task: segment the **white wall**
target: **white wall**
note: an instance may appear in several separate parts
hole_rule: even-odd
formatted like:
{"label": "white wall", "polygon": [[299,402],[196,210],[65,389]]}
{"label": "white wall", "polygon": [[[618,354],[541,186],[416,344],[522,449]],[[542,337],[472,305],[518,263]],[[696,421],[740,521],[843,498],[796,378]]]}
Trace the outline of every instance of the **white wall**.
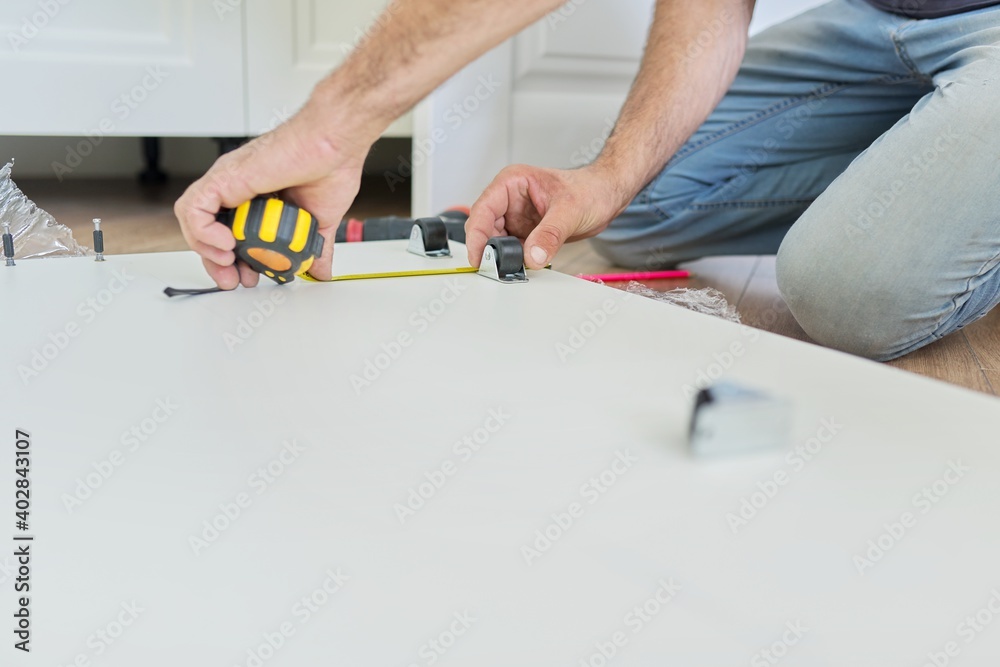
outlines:
{"label": "white wall", "polygon": [[750,30],[751,34],[758,32],[767,27],[817,6],[825,4],[828,0],[758,0]]}

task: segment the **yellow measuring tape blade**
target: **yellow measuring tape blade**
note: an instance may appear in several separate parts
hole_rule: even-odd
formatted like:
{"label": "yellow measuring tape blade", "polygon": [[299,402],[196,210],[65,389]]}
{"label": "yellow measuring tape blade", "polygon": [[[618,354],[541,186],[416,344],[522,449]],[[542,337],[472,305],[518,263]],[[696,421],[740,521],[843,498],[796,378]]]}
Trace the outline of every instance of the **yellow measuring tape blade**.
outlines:
{"label": "yellow measuring tape blade", "polygon": [[311,282],[331,282],[353,280],[387,278],[453,274],[470,273],[477,273],[478,269],[471,267],[455,267],[451,268],[432,269],[414,270],[407,270],[372,273],[350,274],[333,276],[330,280],[322,281],[317,279],[306,273],[300,276],[305,280]]}

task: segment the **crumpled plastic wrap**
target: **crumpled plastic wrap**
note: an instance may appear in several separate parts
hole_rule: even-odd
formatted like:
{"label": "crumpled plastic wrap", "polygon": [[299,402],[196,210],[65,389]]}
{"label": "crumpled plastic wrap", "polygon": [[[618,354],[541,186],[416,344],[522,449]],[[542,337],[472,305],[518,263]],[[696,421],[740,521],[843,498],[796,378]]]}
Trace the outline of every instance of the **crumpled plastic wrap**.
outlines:
{"label": "crumpled plastic wrap", "polygon": [[89,249],[76,242],[70,229],[58,223],[45,211],[37,207],[15,184],[11,175],[13,164],[12,160],[0,169],[0,224],[5,222],[10,223],[10,231],[14,240],[15,258],[22,259],[35,257],[80,256],[88,254]]}
{"label": "crumpled plastic wrap", "polygon": [[730,304],[722,293],[712,288],[696,289],[680,288],[667,292],[658,292],[636,281],[631,281],[627,289],[628,293],[639,295],[661,302],[679,306],[704,314],[715,316],[736,323],[741,323],[741,318],[735,307]]}

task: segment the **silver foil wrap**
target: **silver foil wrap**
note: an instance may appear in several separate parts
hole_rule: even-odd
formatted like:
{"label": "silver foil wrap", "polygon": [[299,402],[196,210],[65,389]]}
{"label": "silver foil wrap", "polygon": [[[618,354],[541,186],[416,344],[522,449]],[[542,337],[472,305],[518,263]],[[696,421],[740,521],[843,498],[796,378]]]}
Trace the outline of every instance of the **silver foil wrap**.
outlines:
{"label": "silver foil wrap", "polygon": [[8,162],[0,171],[0,224],[8,221],[14,241],[15,258],[23,259],[35,257],[80,256],[88,254],[89,249],[76,242],[70,229],[54,220],[47,212],[41,209],[22,192],[12,179],[13,162]]}

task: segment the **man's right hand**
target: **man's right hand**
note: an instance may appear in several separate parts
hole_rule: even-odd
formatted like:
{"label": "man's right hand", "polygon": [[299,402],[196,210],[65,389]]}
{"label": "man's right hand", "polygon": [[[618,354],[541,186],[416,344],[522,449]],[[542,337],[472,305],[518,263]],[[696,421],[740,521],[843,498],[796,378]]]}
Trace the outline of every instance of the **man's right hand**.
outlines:
{"label": "man's right hand", "polygon": [[507,166],[491,183],[473,206],[466,227],[466,240],[470,265],[479,266],[487,241],[494,236],[513,236],[523,241],[526,268],[541,269],[547,265],[564,243],[595,236],[626,208],[633,195],[619,184],[615,174],[596,164],[573,170],[546,169],[522,165]]}
{"label": "man's right hand", "polygon": [[234,254],[235,240],[229,228],[216,221],[216,215],[221,208],[233,208],[258,195],[274,193],[309,211],[316,217],[324,243],[323,255],[310,267],[310,273],[320,280],[329,279],[331,272],[335,231],[357,194],[364,160],[373,140],[349,140],[323,132],[323,121],[319,110],[307,105],[302,111],[278,128],[219,158],[209,171],[187,189],[174,206],[185,240],[202,258],[206,270],[219,287],[231,290],[241,284],[249,288],[257,284],[260,275],[241,262],[237,262]]}

